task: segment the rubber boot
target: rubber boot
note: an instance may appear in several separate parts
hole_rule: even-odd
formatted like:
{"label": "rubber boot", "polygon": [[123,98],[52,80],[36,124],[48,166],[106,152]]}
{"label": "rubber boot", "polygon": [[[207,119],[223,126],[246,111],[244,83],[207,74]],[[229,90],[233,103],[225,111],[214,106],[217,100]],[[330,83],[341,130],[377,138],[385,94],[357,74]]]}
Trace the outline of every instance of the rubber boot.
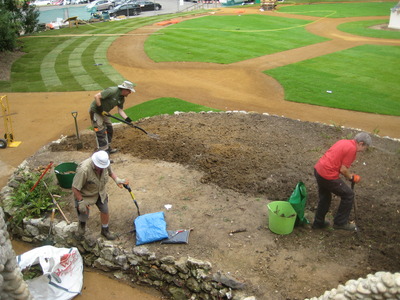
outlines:
{"label": "rubber boot", "polygon": [[101,235],[102,235],[108,240],[114,240],[118,237],[115,234],[109,231],[109,227],[102,227],[101,231]]}
{"label": "rubber boot", "polygon": [[79,222],[78,228],[75,234],[75,238],[79,241],[83,240],[84,238],[84,236],[86,228],[86,222]]}

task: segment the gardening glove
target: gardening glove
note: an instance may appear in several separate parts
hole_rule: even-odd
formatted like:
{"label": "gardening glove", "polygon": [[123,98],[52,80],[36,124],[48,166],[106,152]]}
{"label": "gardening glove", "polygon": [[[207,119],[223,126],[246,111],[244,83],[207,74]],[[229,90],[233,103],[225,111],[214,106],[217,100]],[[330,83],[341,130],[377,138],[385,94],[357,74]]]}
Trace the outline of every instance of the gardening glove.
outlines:
{"label": "gardening glove", "polygon": [[104,111],[103,110],[101,114],[104,116],[109,116],[109,113]]}
{"label": "gardening glove", "polygon": [[124,183],[126,185],[130,184],[129,183],[128,180],[119,178],[120,177],[116,177],[115,179],[115,183],[119,186],[117,187],[123,188]]}
{"label": "gardening glove", "polygon": [[103,110],[104,112],[102,105],[96,107],[97,111],[99,114],[103,114]]}
{"label": "gardening glove", "polygon": [[78,202],[78,209],[81,214],[88,214],[88,206],[89,206],[85,200],[82,200]]}
{"label": "gardening glove", "polygon": [[132,120],[128,117],[124,119],[126,120],[125,121],[128,123],[132,123]]}
{"label": "gardening glove", "polygon": [[355,183],[359,183],[361,179],[361,178],[360,176],[356,174],[352,174],[351,179],[350,181]]}

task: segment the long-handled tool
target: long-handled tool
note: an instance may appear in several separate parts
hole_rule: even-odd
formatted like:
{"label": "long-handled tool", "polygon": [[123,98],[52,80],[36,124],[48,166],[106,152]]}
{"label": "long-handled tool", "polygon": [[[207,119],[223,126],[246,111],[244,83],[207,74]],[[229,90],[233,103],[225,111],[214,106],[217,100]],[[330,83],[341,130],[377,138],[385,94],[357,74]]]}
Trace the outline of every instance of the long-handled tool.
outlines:
{"label": "long-handled tool", "polygon": [[[355,230],[358,234],[358,228],[357,224],[359,224],[358,221],[357,208],[357,204],[356,197],[354,197],[354,210],[355,226]],[[354,193],[354,190],[355,183],[353,180],[351,184],[351,189],[352,189]]]}
{"label": "long-handled tool", "polygon": [[[41,180],[51,167],[52,167],[53,163],[52,160],[47,166],[37,181],[34,185],[30,190],[28,194],[27,194],[25,199],[24,202],[25,204],[25,202],[33,191],[37,186]],[[29,205],[32,203],[28,202],[28,206]]]}
{"label": "long-handled tool", "polygon": [[47,238],[43,241],[43,245],[54,245],[54,241],[52,235],[52,229],[54,220],[55,212],[55,205],[53,205],[51,216],[49,228],[49,232]]}
{"label": "long-handled tool", "polygon": [[[28,199],[29,197],[33,191],[37,186],[41,180],[51,167],[53,164],[53,162],[51,161],[44,170],[39,178],[29,191],[26,196],[23,202],[24,204]],[[28,203],[26,203],[26,206],[30,206],[32,204],[30,200]],[[13,216],[12,215],[9,219],[9,220],[13,218]]]}
{"label": "long-handled tool", "polygon": [[70,222],[64,213],[60,206],[56,201],[53,195],[50,191],[45,181],[43,181],[43,183],[46,189],[50,195],[53,203],[53,206],[56,206],[57,208],[60,212],[67,223],[69,226]]}
{"label": "long-handled tool", "polygon": [[43,171],[41,175],[37,181],[31,189],[30,192],[32,192],[36,187],[39,183],[40,181],[48,171],[51,167],[53,164],[52,160],[47,166],[44,171]]}
{"label": "long-handled tool", "polygon": [[71,112],[71,113],[74,118],[76,131],[77,140],[78,140],[77,146],[77,150],[79,150],[83,148],[83,144],[80,139],[78,127],[77,121],[77,117],[78,113],[77,111],[75,111]]}
{"label": "long-handled tool", "polygon": [[140,127],[124,120],[125,119],[122,119],[105,112],[104,115],[105,115],[112,118],[117,120],[128,125],[132,127],[140,130],[150,137],[151,138],[155,139],[159,139],[159,136],[156,134],[148,133],[147,131]]}
{"label": "long-handled tool", "polygon": [[129,192],[131,196],[133,201],[134,201],[135,205],[137,208],[138,216],[140,216],[140,212],[139,207],[135,199],[135,197],[129,185],[127,184],[123,184],[124,188],[126,188]]}

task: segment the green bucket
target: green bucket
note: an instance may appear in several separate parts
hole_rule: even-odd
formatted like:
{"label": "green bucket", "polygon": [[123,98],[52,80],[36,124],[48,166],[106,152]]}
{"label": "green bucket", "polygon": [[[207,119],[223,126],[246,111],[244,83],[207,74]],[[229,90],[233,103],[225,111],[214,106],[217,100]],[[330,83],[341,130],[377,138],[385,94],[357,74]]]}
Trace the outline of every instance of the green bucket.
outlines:
{"label": "green bucket", "polygon": [[295,211],[290,203],[286,201],[273,201],[268,204],[269,220],[269,229],[274,233],[283,235],[286,234],[290,234],[293,230],[297,215]]}
{"label": "green bucket", "polygon": [[54,171],[59,184],[62,188],[70,189],[72,186],[73,179],[75,175],[76,171],[78,165],[76,163],[72,162],[66,162],[60,164],[54,168]]}

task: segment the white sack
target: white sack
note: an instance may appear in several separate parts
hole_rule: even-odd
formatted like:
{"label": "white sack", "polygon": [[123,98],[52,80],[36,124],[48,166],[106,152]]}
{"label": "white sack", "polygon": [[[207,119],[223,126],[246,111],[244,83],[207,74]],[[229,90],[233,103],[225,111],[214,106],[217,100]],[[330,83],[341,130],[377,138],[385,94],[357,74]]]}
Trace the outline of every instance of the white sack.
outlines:
{"label": "white sack", "polygon": [[83,263],[82,258],[77,248],[59,248],[51,246],[42,246],[34,249],[16,257],[21,270],[39,263],[42,269],[43,275],[27,281],[28,286],[31,294],[35,300],[68,300],[73,298],[81,292],[83,281]]}

